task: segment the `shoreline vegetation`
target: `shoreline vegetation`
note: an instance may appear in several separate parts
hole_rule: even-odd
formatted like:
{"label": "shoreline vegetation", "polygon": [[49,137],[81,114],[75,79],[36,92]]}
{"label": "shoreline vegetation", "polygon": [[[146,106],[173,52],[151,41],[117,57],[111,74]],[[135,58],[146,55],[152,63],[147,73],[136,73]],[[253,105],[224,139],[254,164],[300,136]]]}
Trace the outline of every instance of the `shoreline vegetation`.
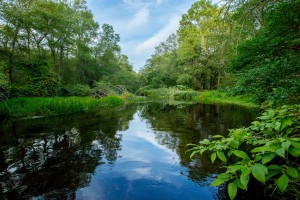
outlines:
{"label": "shoreline vegetation", "polygon": [[142,96],[138,96],[128,93],[118,96],[110,95],[102,98],[88,97],[80,97],[76,96],[70,97],[47,97],[19,98],[15,98],[0,102],[0,118],[5,119],[17,119],[37,117],[47,117],[57,115],[64,115],[83,112],[92,112],[98,110],[103,107],[117,107],[127,103],[144,102],[148,96],[148,100],[158,99],[173,100],[183,102],[190,102],[210,104],[219,103],[232,104],[249,107],[258,107],[259,105],[254,102],[250,97],[244,96],[230,96],[228,93],[215,90],[199,92],[192,90],[182,90],[174,88],[163,88],[161,89],[152,89],[143,91]]}
{"label": "shoreline vegetation", "polygon": [[90,97],[79,97],[75,96],[71,97],[44,97],[22,98],[15,98],[0,102],[0,119],[17,119],[39,117],[46,117],[58,115],[64,115],[77,113],[84,112],[91,112],[96,111],[104,107],[110,107],[114,108],[130,102],[140,102],[145,99],[129,94],[126,94],[118,96],[108,96],[100,98]]}

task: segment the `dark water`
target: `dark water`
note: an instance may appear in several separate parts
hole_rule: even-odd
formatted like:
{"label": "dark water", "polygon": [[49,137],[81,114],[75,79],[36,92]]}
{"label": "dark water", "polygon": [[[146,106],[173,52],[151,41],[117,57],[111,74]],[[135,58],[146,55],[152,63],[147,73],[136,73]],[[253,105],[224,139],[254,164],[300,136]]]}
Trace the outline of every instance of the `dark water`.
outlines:
{"label": "dark water", "polygon": [[235,106],[207,105],[171,105],[159,103],[151,103],[143,105],[129,105],[113,110],[103,110],[95,114],[66,116],[53,118],[24,120],[12,122],[1,122],[0,127],[0,199],[99,199],[103,200],[126,199],[130,200],[139,199],[186,199],[226,199],[226,192],[224,188],[210,187],[209,185],[220,169],[220,165],[211,165],[209,157],[204,156],[190,160],[185,147],[188,143],[197,143],[200,139],[209,138],[215,134],[226,134],[226,129],[247,126],[257,116],[258,111]]}

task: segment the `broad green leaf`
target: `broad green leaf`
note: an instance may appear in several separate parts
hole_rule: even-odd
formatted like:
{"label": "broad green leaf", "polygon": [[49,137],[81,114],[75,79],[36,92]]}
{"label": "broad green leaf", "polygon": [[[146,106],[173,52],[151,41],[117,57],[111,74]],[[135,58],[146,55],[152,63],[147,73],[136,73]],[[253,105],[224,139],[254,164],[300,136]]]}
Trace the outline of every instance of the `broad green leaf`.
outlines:
{"label": "broad green leaf", "polygon": [[277,181],[277,185],[281,192],[283,193],[286,189],[288,185],[288,180],[289,182],[288,176],[286,174],[282,174]]}
{"label": "broad green leaf", "polygon": [[288,175],[294,178],[298,178],[298,173],[296,168],[292,167],[288,167],[286,171]]}
{"label": "broad green leaf", "polygon": [[203,139],[205,140],[200,141],[200,145],[201,144],[209,145],[210,143],[211,142],[207,139]]}
{"label": "broad green leaf", "polygon": [[254,158],[254,162],[259,162],[257,161],[261,160],[262,156],[258,154],[256,154]]}
{"label": "broad green leaf", "polygon": [[293,147],[292,147],[288,149],[289,154],[290,154],[295,157],[299,157],[300,155],[300,149],[297,149]]}
{"label": "broad green leaf", "polygon": [[193,151],[190,156],[190,158],[191,160],[193,156],[197,153],[199,153],[199,151]]}
{"label": "broad green leaf", "polygon": [[241,169],[242,173],[240,177],[240,180],[241,182],[244,186],[247,191],[247,187],[250,177],[251,169],[247,167],[245,167]]}
{"label": "broad green leaf", "polygon": [[222,151],[217,151],[217,155],[220,160],[224,162],[227,162],[227,158],[226,157]]}
{"label": "broad green leaf", "polygon": [[262,164],[265,164],[269,162],[276,157],[276,154],[272,153],[268,154],[267,154],[262,157]]}
{"label": "broad green leaf", "polygon": [[228,185],[228,193],[231,200],[234,199],[237,193],[237,186],[234,182],[230,182]]}
{"label": "broad green leaf", "polygon": [[215,152],[211,154],[211,161],[213,164],[216,158],[216,152]]}
{"label": "broad green leaf", "polygon": [[281,146],[286,150],[290,147],[291,143],[290,141],[286,141],[282,143]]}
{"label": "broad green leaf", "polygon": [[239,165],[230,165],[229,167],[228,165],[228,170],[232,173],[233,173],[241,169],[243,166]]}
{"label": "broad green leaf", "polygon": [[284,121],[283,122],[281,125],[280,130],[281,131],[286,127],[291,126],[293,123],[292,119],[289,118]]}
{"label": "broad green leaf", "polygon": [[261,146],[263,147],[258,147],[251,150],[251,153],[261,153],[262,152],[263,153],[267,151],[271,151],[272,149],[268,146]]}
{"label": "broad green leaf", "polygon": [[285,149],[286,148],[282,147],[281,148],[276,150],[275,152],[277,155],[282,157],[285,158]]}
{"label": "broad green leaf", "polygon": [[211,184],[211,186],[218,186],[222,184],[228,180],[226,179],[220,179],[218,178],[214,180]]}
{"label": "broad green leaf", "polygon": [[291,144],[292,146],[298,149],[300,149],[300,143],[298,142],[296,142],[292,141]]}
{"label": "broad green leaf", "polygon": [[236,150],[232,153],[238,157],[245,159],[249,159],[250,160],[249,156],[243,151],[239,150]]}
{"label": "broad green leaf", "polygon": [[258,180],[263,183],[265,182],[265,173],[264,168],[263,170],[259,164],[255,164],[251,166],[251,171],[253,176]]}

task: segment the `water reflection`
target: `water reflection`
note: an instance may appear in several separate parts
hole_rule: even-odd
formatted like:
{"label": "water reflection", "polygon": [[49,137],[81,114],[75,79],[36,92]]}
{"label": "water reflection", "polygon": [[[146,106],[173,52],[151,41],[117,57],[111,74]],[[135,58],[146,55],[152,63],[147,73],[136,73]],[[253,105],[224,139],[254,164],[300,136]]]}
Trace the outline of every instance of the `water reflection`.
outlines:
{"label": "water reflection", "polygon": [[202,157],[191,161],[186,153],[186,144],[197,142],[201,139],[210,137],[215,134],[225,134],[227,129],[247,125],[256,117],[256,111],[233,106],[203,105],[172,105],[157,103],[151,103],[143,105],[128,105],[117,110],[102,110],[98,113],[86,115],[79,115],[8,122],[0,124],[0,199],[29,199],[34,197],[38,199],[202,199],[222,198],[218,189],[209,187],[211,176],[219,170],[218,165],[211,166],[210,159]]}

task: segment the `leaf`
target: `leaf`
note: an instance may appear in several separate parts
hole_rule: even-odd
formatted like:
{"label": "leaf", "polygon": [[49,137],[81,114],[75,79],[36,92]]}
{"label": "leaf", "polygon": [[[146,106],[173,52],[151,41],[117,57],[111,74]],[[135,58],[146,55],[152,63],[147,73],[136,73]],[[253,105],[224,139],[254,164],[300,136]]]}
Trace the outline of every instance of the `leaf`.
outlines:
{"label": "leaf", "polygon": [[216,152],[215,152],[211,154],[211,161],[213,164],[216,158]]}
{"label": "leaf", "polygon": [[230,142],[230,144],[233,148],[237,149],[239,146],[239,141],[238,140],[234,140]]}
{"label": "leaf", "polygon": [[251,150],[251,153],[261,153],[262,152],[263,153],[267,151],[271,151],[271,148],[268,146],[261,146],[263,147],[258,147]]}
{"label": "leaf", "polygon": [[218,158],[224,162],[227,162],[227,159],[224,153],[220,151],[217,151],[217,154]]}
{"label": "leaf", "polygon": [[289,182],[288,176],[286,174],[282,174],[277,181],[277,185],[280,191],[283,193],[286,189],[288,185],[288,180]]}
{"label": "leaf", "polygon": [[224,138],[224,136],[220,135],[216,135],[212,136],[212,138]]}
{"label": "leaf", "polygon": [[234,199],[237,193],[237,186],[234,182],[230,182],[228,185],[228,193],[231,200]]}
{"label": "leaf", "polygon": [[280,131],[282,131],[285,127],[290,126],[294,123],[293,122],[292,119],[289,118],[287,119],[281,124]]}
{"label": "leaf", "polygon": [[297,149],[293,147],[292,147],[288,149],[289,154],[290,154],[295,157],[299,157],[300,155],[300,149]]}
{"label": "leaf", "polygon": [[218,186],[222,184],[228,180],[226,179],[220,179],[218,178],[214,180],[211,184],[211,186]]}
{"label": "leaf", "polygon": [[286,150],[290,147],[291,143],[290,141],[286,141],[282,143],[281,146]]}
{"label": "leaf", "polygon": [[245,159],[249,159],[250,160],[249,156],[243,151],[239,150],[236,150],[232,153],[238,157]]}
{"label": "leaf", "polygon": [[292,141],[291,144],[292,146],[298,149],[300,149],[300,143],[298,142],[296,142]]}
{"label": "leaf", "polygon": [[294,178],[298,178],[298,173],[296,168],[292,167],[288,167],[286,171],[288,175]]}
{"label": "leaf", "polygon": [[278,165],[272,165],[268,166],[268,169],[271,170],[280,170],[281,172],[282,167]]}
{"label": "leaf", "polygon": [[272,153],[268,154],[267,154],[262,157],[262,164],[265,164],[269,162],[276,157],[276,154]]}
{"label": "leaf", "polygon": [[240,177],[240,180],[241,182],[244,186],[247,191],[247,187],[250,177],[251,169],[247,167],[245,167],[241,170],[242,172],[242,173]]}
{"label": "leaf", "polygon": [[259,164],[255,164],[250,167],[251,169],[252,175],[258,180],[263,183],[265,182],[265,173],[264,168],[263,170]]}
{"label": "leaf", "polygon": [[197,153],[199,152],[197,151],[193,151],[190,156],[190,158],[191,160],[193,156]]}
{"label": "leaf", "polygon": [[210,143],[211,142],[207,139],[203,139],[205,140],[200,141],[200,145],[201,144],[209,145]]}
{"label": "leaf", "polygon": [[281,148],[276,150],[275,152],[277,155],[282,157],[285,158],[285,149],[286,148],[282,147]]}

